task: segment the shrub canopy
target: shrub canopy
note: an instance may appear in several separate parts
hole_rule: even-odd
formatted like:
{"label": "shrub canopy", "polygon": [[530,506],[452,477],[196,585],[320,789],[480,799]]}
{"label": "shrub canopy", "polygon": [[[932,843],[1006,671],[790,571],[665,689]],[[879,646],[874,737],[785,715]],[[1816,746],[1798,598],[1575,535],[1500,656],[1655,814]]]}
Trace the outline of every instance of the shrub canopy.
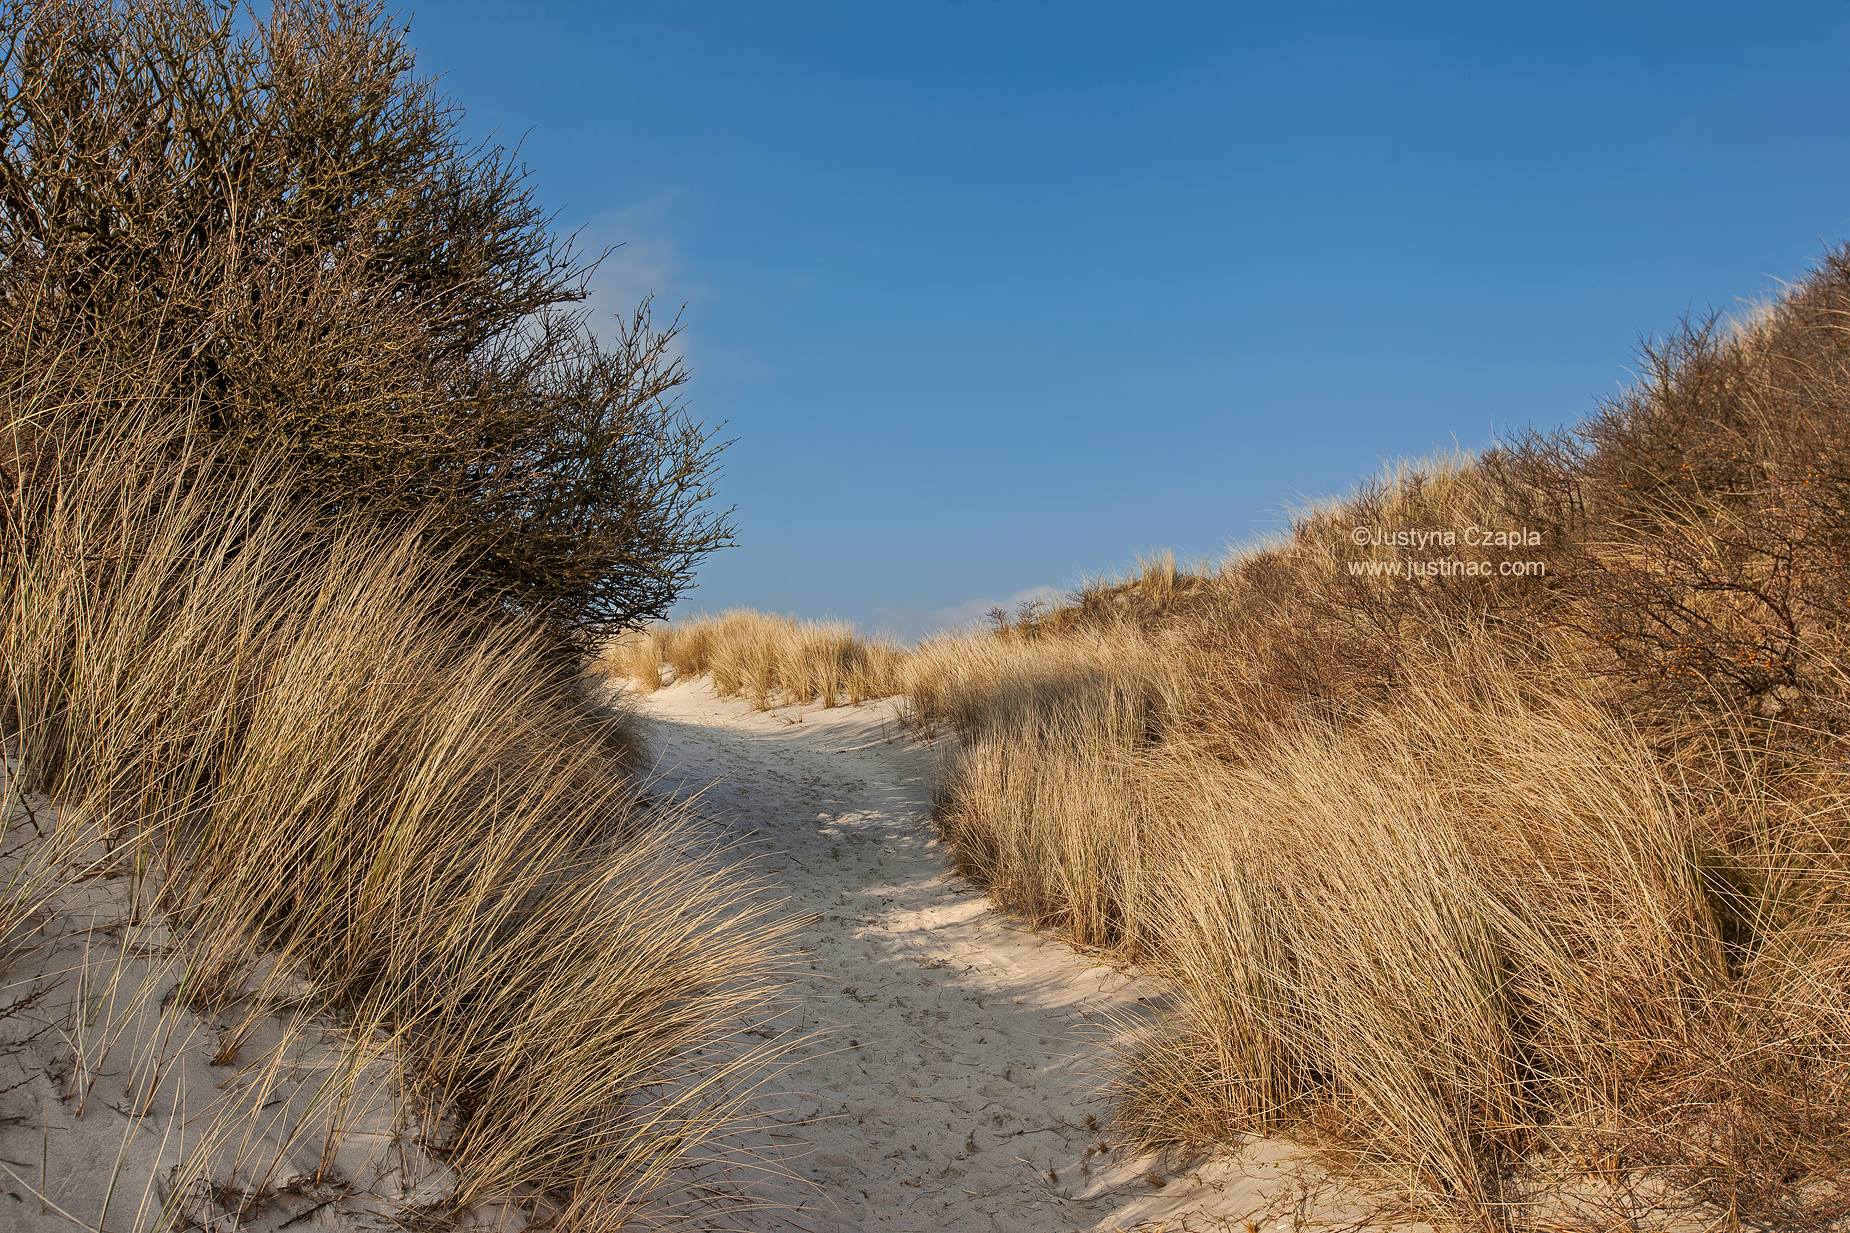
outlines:
{"label": "shrub canopy", "polygon": [[[678,400],[686,375],[674,344],[679,322],[657,327],[646,301],[601,339],[583,302],[594,263],[553,230],[508,150],[463,139],[457,110],[418,76],[403,34],[372,0],[281,0],[263,17],[216,0],[53,0],[0,11],[0,356],[12,378],[78,357],[153,375],[201,427],[243,452],[283,452],[318,506],[422,523],[434,547],[457,557],[484,592],[580,633],[599,633],[659,616],[689,581],[696,562],[731,537],[727,518],[709,502],[716,447]],[[72,415],[107,415],[108,398],[88,398],[81,379],[62,401]]]}

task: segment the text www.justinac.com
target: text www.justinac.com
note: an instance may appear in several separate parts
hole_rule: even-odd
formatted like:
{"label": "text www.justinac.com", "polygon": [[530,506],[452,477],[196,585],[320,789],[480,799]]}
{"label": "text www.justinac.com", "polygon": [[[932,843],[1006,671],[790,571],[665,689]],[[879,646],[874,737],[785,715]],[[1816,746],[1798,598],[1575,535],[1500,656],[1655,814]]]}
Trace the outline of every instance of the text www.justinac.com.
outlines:
{"label": "text www.justinac.com", "polygon": [[1444,557],[1422,560],[1397,559],[1383,560],[1374,559],[1351,561],[1346,564],[1350,576],[1407,579],[1462,577],[1541,577],[1545,572],[1545,562],[1540,560],[1490,560]]}

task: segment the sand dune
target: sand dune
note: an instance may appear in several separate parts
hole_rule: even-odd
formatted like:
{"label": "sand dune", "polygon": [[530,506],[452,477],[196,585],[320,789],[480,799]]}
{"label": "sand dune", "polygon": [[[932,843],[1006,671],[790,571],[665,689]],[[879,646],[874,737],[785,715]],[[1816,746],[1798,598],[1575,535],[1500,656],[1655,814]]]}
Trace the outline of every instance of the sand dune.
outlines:
{"label": "sand dune", "polygon": [[832,1231],[1311,1228],[1372,1222],[1286,1145],[1258,1143],[1235,1159],[1181,1162],[1130,1153],[1115,1141],[1101,1089],[1108,1076],[1114,1027],[1159,993],[1136,975],[1089,959],[996,913],[976,888],[952,872],[929,822],[933,751],[899,731],[891,704],[755,712],[739,701],[716,696],[704,680],[672,686],[636,701],[661,781],[737,836],[777,892],[817,919],[802,933],[793,1026],[813,1035],[761,1108],[765,1122],[754,1143],[783,1174],[735,1180],[755,1190],[767,1206],[729,1216],[747,1229]]}
{"label": "sand dune", "polygon": [[[669,687],[636,702],[661,790],[691,798],[794,912],[814,916],[801,935],[788,1028],[804,1040],[755,1103],[748,1132],[659,1198],[661,1225],[772,1231],[1135,1230],[1202,1231],[1379,1227],[1383,1222],[1283,1143],[1257,1143],[1236,1158],[1182,1161],[1133,1152],[1115,1140],[1104,1095],[1114,1034],[1160,992],[1136,973],[1100,963],[995,912],[976,888],[952,872],[929,822],[933,750],[899,730],[891,704],[756,712],[700,682]],[[263,1129],[193,1183],[181,1183],[182,1161],[252,1079],[211,1057],[224,1028],[171,1004],[158,926],[150,922],[111,960],[94,943],[134,909],[126,879],[105,875],[63,894],[40,915],[31,971],[15,970],[14,985],[42,990],[42,1003],[15,1017],[0,1058],[12,1068],[0,1116],[0,1229],[140,1228],[162,1209],[213,1233],[243,1229],[376,1230],[447,1192],[445,1169],[424,1157],[395,1107],[384,1053],[377,1100],[339,1111],[335,1157],[323,1157],[329,1129],[312,1108],[315,1079],[344,1056],[330,1025],[300,1023],[296,1043],[254,1039],[244,1053],[258,1071],[277,1047],[290,1054],[289,1077],[255,1099],[310,1102],[290,1116],[263,1117]],[[116,1045],[78,1049],[95,1078],[57,1085],[73,1043],[53,1025],[74,1021],[73,1000],[106,998],[101,985],[135,991],[131,1003],[103,1016]],[[518,1228],[515,1213],[476,1209],[463,1218],[473,1227]],[[275,1188],[275,1196],[238,1215],[238,1183]],[[202,1186],[196,1199],[173,1192],[177,1184]]]}

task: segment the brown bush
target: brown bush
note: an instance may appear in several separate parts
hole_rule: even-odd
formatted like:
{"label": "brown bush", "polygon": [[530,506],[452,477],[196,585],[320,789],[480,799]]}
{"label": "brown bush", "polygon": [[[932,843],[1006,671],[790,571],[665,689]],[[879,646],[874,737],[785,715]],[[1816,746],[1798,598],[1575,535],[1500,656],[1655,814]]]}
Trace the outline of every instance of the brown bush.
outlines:
{"label": "brown bush", "polygon": [[[0,349],[7,372],[36,370],[60,356],[98,355],[160,375],[168,397],[242,456],[283,452],[314,505],[421,524],[438,551],[462,561],[475,587],[573,630],[605,631],[663,614],[704,554],[728,540],[727,520],[706,505],[714,449],[677,402],[685,374],[674,350],[675,325],[658,329],[645,302],[603,342],[580,306],[591,263],[553,232],[508,152],[463,141],[455,108],[415,75],[410,50],[373,0],[284,0],[265,21],[243,21],[225,0],[45,0],[0,14]],[[108,413],[77,384],[60,414]]]}
{"label": "brown bush", "polygon": [[1573,548],[1558,560],[1552,584],[1560,599],[1550,622],[1572,630],[1601,652],[1597,666],[1628,693],[1627,706],[1668,713],[1745,708],[1764,716],[1841,728],[1850,713],[1837,676],[1850,619],[1850,439],[1844,428],[1850,394],[1850,249],[1839,249],[1777,305],[1730,329],[1711,321],[1686,327],[1644,355],[1646,379],[1571,434],[1532,435],[1487,460],[1504,500],[1517,517],[1548,525],[1553,537]]}

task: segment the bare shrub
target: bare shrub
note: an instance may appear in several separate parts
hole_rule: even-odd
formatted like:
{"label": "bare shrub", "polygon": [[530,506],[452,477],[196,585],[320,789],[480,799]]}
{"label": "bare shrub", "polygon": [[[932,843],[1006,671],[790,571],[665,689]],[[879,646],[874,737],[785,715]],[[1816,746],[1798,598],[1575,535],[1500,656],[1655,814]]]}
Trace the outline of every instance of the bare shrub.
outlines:
{"label": "bare shrub", "polygon": [[1561,602],[1553,617],[1600,651],[1599,669],[1628,692],[1627,706],[1660,710],[1745,708],[1772,717],[1839,728],[1850,715],[1834,675],[1850,623],[1850,438],[1843,432],[1843,408],[1850,389],[1850,345],[1844,326],[1850,307],[1850,250],[1838,249],[1776,305],[1730,329],[1713,320],[1685,327],[1644,354],[1645,380],[1571,434],[1529,436],[1488,460],[1505,502],[1520,517],[1550,526],[1554,537],[1576,546],[1556,570]]}
{"label": "bare shrub", "polygon": [[[603,340],[580,305],[592,262],[555,234],[509,153],[464,142],[455,108],[419,77],[399,27],[371,0],[291,0],[248,22],[225,0],[50,0],[7,8],[0,18],[0,356],[9,372],[35,369],[64,354],[99,355],[158,374],[168,398],[240,456],[285,454],[311,505],[420,526],[480,590],[577,631],[606,632],[664,614],[702,556],[730,538],[726,519],[706,503],[714,450],[677,402],[686,375],[675,352],[675,326],[656,327],[646,303]],[[77,396],[61,413],[103,416],[109,408]]]}

